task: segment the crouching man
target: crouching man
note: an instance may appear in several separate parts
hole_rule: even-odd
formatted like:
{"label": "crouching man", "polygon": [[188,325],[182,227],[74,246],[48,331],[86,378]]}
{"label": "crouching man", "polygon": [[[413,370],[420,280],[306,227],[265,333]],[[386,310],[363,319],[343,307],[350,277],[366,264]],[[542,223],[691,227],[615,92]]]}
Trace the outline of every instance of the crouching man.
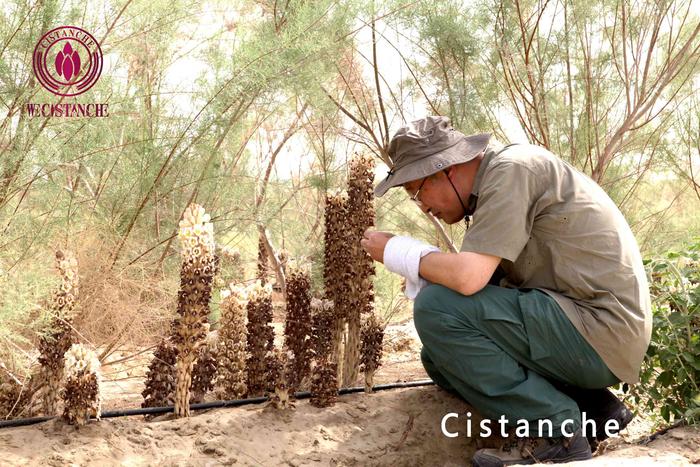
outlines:
{"label": "crouching man", "polygon": [[535,434],[539,420],[549,420],[555,428],[552,437],[512,438],[499,449],[481,449],[472,460],[474,466],[495,466],[541,462],[567,462],[591,458],[591,446],[607,436],[602,430],[584,437],[581,430],[581,411],[602,427],[614,419],[623,429],[633,415],[606,387],[623,382],[635,383],[651,336],[651,316],[648,286],[637,243],[625,219],[606,193],[592,180],[545,149],[525,143],[500,147],[486,134],[466,136],[453,129],[447,117],[427,117],[401,128],[391,140],[388,152],[393,164],[387,177],[374,190],[378,197],[392,187],[403,187],[420,208],[449,224],[472,218],[459,253],[447,253],[414,239],[368,229],[361,244],[373,259],[406,278],[406,295],[414,300],[414,322],[423,345],[421,359],[428,374],[439,386],[458,394],[489,419],[527,420]]}

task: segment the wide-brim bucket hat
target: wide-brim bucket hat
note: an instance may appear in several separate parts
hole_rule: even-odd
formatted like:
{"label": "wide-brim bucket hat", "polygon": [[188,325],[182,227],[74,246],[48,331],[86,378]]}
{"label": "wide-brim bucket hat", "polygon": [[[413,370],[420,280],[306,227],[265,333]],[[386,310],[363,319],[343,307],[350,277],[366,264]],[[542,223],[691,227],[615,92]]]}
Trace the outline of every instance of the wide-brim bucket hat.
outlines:
{"label": "wide-brim bucket hat", "polygon": [[427,177],[451,166],[472,160],[485,150],[489,142],[491,135],[487,133],[467,136],[453,128],[448,117],[440,116],[430,116],[419,120],[414,121],[398,130],[393,137],[387,151],[392,164],[386,178],[377,185],[374,190],[375,196],[381,197],[391,188],[399,186],[411,181]]}

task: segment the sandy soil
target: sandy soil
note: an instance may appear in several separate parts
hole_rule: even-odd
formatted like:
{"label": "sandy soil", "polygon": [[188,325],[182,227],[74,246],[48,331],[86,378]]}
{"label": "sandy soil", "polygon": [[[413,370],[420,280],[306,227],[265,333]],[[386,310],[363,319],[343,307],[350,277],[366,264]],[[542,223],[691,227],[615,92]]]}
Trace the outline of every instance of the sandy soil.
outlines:
{"label": "sandy soil", "polygon": [[[298,401],[294,409],[283,411],[260,405],[197,412],[191,419],[174,419],[169,415],[148,421],[141,417],[124,417],[95,421],[79,429],[57,420],[26,427],[0,429],[0,465],[118,465],[211,466],[222,465],[289,466],[325,465],[338,466],[466,466],[476,447],[475,439],[466,437],[464,423],[456,421],[448,426],[461,434],[455,438],[447,438],[440,433],[441,416],[449,412],[464,413],[471,409],[461,400],[434,386],[417,388],[382,391],[370,395],[358,394],[342,396],[334,407],[323,409],[312,407],[307,400]],[[633,421],[621,437],[613,440],[591,461],[580,465],[603,466],[668,466],[700,464],[700,427],[684,427],[675,429],[645,445],[637,444],[650,432],[649,422],[639,418]],[[379,383],[425,379],[417,354],[419,345],[411,322],[389,327],[387,338],[388,360],[377,377]],[[149,357],[145,354],[120,366],[106,367],[105,372],[112,380],[105,383],[103,390],[105,399],[104,410],[139,406],[141,401],[142,376]]]}

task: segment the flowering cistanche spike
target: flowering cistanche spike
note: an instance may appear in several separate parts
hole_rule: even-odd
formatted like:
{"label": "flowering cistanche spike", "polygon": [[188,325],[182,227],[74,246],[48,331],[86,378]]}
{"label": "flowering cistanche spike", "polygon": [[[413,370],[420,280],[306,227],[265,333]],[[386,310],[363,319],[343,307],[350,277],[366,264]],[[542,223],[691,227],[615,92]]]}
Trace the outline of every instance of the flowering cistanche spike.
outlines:
{"label": "flowering cistanche spike", "polygon": [[175,367],[177,355],[177,349],[169,339],[163,339],[154,352],[153,358],[149,366],[146,376],[145,387],[142,393],[144,400],[141,407],[156,407],[172,405],[174,401],[175,385]]}
{"label": "flowering cistanche spike", "polygon": [[352,386],[358,377],[360,358],[360,330],[361,316],[372,312],[374,299],[374,295],[372,279],[374,272],[373,262],[360,245],[365,230],[374,225],[375,212],[373,204],[373,192],[374,162],[371,155],[363,154],[352,158],[349,165],[347,215],[345,230],[348,236],[345,241],[350,245],[348,266],[353,280],[348,283],[348,304],[345,319],[347,326],[347,333],[345,341],[342,386]]}
{"label": "flowering cistanche spike", "polygon": [[332,405],[336,402],[338,393],[338,363],[332,359],[336,346],[334,331],[337,320],[334,303],[329,300],[321,300],[313,298],[311,302],[312,316],[312,334],[313,364],[310,390],[311,396],[310,403],[317,407],[327,407]]}
{"label": "flowering cistanche spike", "polygon": [[82,425],[86,424],[90,417],[100,418],[101,407],[100,386],[101,378],[100,363],[95,352],[79,344],[73,344],[65,354],[65,372],[66,378],[65,387],[62,392],[64,403],[63,417],[71,424]]}
{"label": "flowering cistanche spike", "polygon": [[196,360],[192,371],[190,404],[201,403],[205,401],[205,395],[214,388],[214,380],[217,374],[218,366],[217,341],[211,337],[214,335],[210,334],[206,343],[201,345],[197,351]]}
{"label": "flowering cistanche spike", "polygon": [[291,265],[287,275],[286,298],[286,317],[284,331],[284,345],[293,353],[294,369],[289,385],[292,394],[299,389],[300,384],[310,375],[311,353],[310,343],[311,337],[311,300],[310,289],[311,281],[309,272],[297,265]]}
{"label": "flowering cistanche spike", "polygon": [[0,372],[0,419],[6,419],[15,418],[19,416],[23,413],[30,401],[31,395],[25,386],[12,374],[8,371]]}
{"label": "flowering cistanche spike", "polygon": [[363,323],[361,330],[361,369],[365,375],[365,393],[371,393],[374,385],[374,375],[381,364],[383,337],[384,339],[384,329],[374,313],[370,313]]}
{"label": "flowering cistanche spike", "polygon": [[219,363],[217,381],[224,399],[235,399],[242,398],[247,392],[246,380],[247,376],[246,363],[247,358],[246,297],[245,292],[242,288],[232,285],[220,292],[222,299],[220,304],[221,314],[218,345],[218,353]]}
{"label": "flowering cistanche spike", "polygon": [[350,275],[351,249],[348,244],[347,230],[348,218],[348,197],[346,192],[327,194],[324,218],[325,229],[324,236],[324,298],[333,302],[333,324],[329,331],[332,337],[332,347],[327,358],[337,363],[336,367],[340,371],[343,362],[342,355],[342,344],[345,325],[345,320],[349,313],[350,301],[350,284],[356,279]]}
{"label": "flowering cistanche spike", "polygon": [[267,390],[274,390],[274,382],[266,379],[268,367],[273,363],[270,359],[268,353],[274,350],[274,330],[272,326],[273,312],[271,295],[272,291],[270,284],[263,285],[259,280],[251,286],[248,295],[248,302],[246,306],[247,314],[247,347],[248,359],[246,363],[248,397],[255,397],[262,396]]}
{"label": "flowering cistanche spike", "polygon": [[36,377],[44,385],[43,400],[43,407],[45,415],[51,416],[57,414],[57,404],[59,397],[60,384],[63,377],[64,367],[64,355],[74,341],[72,321],[74,314],[73,310],[78,292],[78,280],[77,261],[73,254],[67,251],[56,251],[56,267],[60,275],[61,283],[53,292],[49,304],[51,319],[47,332],[40,337],[39,344],[40,355],[39,360],[41,367]]}
{"label": "flowering cistanche spike", "polygon": [[192,203],[186,210],[180,223],[178,235],[181,245],[182,260],[180,289],[178,297],[178,316],[174,322],[172,339],[177,349],[175,401],[175,412],[178,417],[189,416],[190,393],[192,381],[192,370],[200,348],[204,343],[209,329],[208,318],[213,278],[218,267],[218,263],[215,253],[213,225],[202,207]]}
{"label": "flowering cistanche spike", "polygon": [[292,380],[294,371],[294,357],[291,351],[286,349],[280,350],[269,351],[267,356],[268,364],[267,370],[268,374],[267,378],[274,381],[274,393],[270,394],[270,399],[273,406],[279,409],[286,409],[294,406],[291,397],[293,394],[290,387],[290,381]]}

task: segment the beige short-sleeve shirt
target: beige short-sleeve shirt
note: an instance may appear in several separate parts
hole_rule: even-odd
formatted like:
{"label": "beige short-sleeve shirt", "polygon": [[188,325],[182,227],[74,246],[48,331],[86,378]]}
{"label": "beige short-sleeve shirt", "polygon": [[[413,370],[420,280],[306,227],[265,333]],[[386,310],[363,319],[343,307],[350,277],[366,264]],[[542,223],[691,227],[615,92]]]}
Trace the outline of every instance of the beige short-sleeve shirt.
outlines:
{"label": "beige short-sleeve shirt", "polygon": [[537,288],[547,293],[556,300],[573,324],[620,380],[630,383],[639,381],[639,372],[651,335],[651,307],[647,279],[637,243],[624,217],[610,198],[594,181],[545,149],[531,145],[514,145],[496,155],[494,150],[487,151],[477,173],[474,191],[479,195],[471,226],[465,234],[461,250],[493,255],[502,258],[501,265],[506,274],[500,285],[515,288]]}

